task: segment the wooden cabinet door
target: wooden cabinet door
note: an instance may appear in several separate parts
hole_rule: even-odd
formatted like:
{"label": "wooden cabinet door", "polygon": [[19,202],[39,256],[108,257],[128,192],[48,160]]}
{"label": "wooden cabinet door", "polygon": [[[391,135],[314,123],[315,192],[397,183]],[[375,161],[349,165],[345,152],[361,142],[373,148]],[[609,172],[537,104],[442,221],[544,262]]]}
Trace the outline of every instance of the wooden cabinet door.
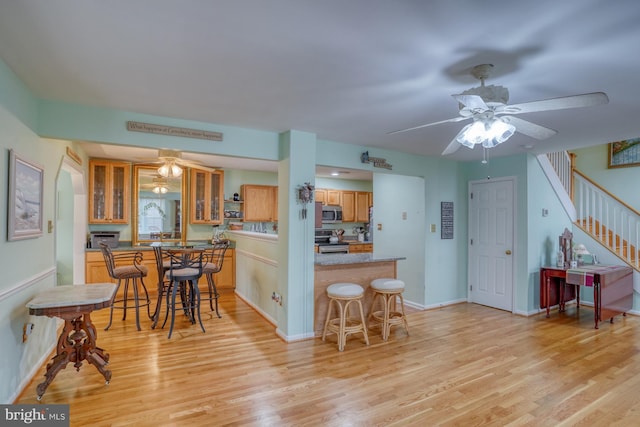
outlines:
{"label": "wooden cabinet door", "polygon": [[369,221],[369,208],[370,192],[356,192],[355,196],[356,200],[355,204],[356,206],[355,222],[361,222],[365,223]]}
{"label": "wooden cabinet door", "polygon": [[329,205],[341,205],[341,192],[342,191],[338,190],[327,189],[327,200],[326,204]]}
{"label": "wooden cabinet door", "polygon": [[356,222],[356,193],[353,191],[344,191],[343,189],[341,196],[341,202],[343,218],[343,222]]}
{"label": "wooden cabinet door", "polygon": [[363,247],[365,246],[362,244],[353,244],[353,243],[349,245],[349,253],[360,253],[364,252]]}
{"label": "wooden cabinet door", "polygon": [[217,171],[207,171],[191,168],[190,187],[190,223],[195,224],[223,224],[224,214],[223,190],[224,180],[223,172]]}
{"label": "wooden cabinet door", "polygon": [[243,221],[268,222],[277,221],[277,187],[271,186],[248,184],[241,186],[243,202]]}
{"label": "wooden cabinet door", "polygon": [[131,172],[131,164],[124,162],[116,162],[105,160],[100,160],[90,159],[89,164],[89,216],[88,221],[92,224],[127,224],[129,221],[130,204]]}
{"label": "wooden cabinet door", "polygon": [[320,202],[324,205],[328,204],[327,203],[327,190],[325,189],[316,189],[315,192],[315,200],[316,202]]}

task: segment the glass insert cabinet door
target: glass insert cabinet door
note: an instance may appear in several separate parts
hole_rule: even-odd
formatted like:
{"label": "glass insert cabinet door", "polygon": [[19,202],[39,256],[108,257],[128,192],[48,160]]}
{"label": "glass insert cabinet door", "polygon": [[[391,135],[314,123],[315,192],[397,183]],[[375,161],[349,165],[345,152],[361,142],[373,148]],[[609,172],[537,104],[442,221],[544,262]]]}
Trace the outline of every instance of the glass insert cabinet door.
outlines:
{"label": "glass insert cabinet door", "polygon": [[89,223],[96,224],[128,224],[130,208],[129,204],[131,165],[125,162],[116,162],[104,160],[95,160],[91,159],[89,165]]}
{"label": "glass insert cabinet door", "polygon": [[224,217],[223,189],[224,183],[224,175],[222,171],[208,171],[192,168],[190,176],[191,183],[190,212],[190,223],[195,224],[219,224],[223,223]]}
{"label": "glass insert cabinet door", "polygon": [[183,214],[183,202],[186,186],[184,177],[161,178],[157,172],[157,166],[151,166],[135,165],[134,172],[135,191],[134,196],[134,223],[132,228],[133,236],[133,244],[166,241],[182,241],[186,239],[186,229]]}

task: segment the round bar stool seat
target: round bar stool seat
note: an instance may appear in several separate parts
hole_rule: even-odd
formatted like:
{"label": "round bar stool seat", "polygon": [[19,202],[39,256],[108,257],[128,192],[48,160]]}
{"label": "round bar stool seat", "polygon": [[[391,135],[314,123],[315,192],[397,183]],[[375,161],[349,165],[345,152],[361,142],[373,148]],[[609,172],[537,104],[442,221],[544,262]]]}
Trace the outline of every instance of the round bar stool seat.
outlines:
{"label": "round bar stool seat", "polygon": [[[327,309],[327,314],[322,337],[323,342],[328,332],[337,334],[338,346],[339,351],[343,351],[348,334],[363,333],[366,344],[369,345],[368,337],[362,304],[362,298],[364,294],[364,289],[360,285],[352,283],[335,283],[327,287],[327,295],[329,299],[329,305]],[[351,316],[349,309],[352,304],[356,304],[357,308],[356,317]],[[334,304],[338,312],[338,317],[332,318],[332,311]]]}
{"label": "round bar stool seat", "polygon": [[[370,326],[372,321],[381,326],[383,341],[387,341],[390,333],[391,326],[402,325],[409,335],[408,326],[404,309],[404,303],[402,294],[405,288],[405,283],[400,280],[389,278],[380,278],[372,281],[370,286],[374,294],[373,295],[369,318]],[[382,310],[375,310],[376,303],[379,299],[383,305]],[[400,298],[400,307],[397,307],[397,298]]]}

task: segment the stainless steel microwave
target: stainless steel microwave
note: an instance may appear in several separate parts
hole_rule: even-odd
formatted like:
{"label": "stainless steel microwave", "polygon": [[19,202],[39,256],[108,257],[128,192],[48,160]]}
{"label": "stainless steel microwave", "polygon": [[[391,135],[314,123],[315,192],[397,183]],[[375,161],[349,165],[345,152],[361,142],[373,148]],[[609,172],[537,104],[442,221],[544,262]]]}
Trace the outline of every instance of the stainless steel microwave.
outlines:
{"label": "stainless steel microwave", "polygon": [[322,207],[322,223],[327,224],[338,223],[342,223],[342,207],[338,205],[326,205]]}

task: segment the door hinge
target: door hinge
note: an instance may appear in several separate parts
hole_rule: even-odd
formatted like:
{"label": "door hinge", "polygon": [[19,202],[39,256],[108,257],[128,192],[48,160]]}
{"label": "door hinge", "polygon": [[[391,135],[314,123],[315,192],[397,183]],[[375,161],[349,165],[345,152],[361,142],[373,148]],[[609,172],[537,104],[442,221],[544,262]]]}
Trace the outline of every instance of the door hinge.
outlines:
{"label": "door hinge", "polygon": [[472,285],[469,286],[471,292],[473,289]]}
{"label": "door hinge", "polygon": [[473,239],[470,239],[470,245],[473,245]]}
{"label": "door hinge", "polygon": [[473,199],[473,193],[470,193],[470,199]]}

